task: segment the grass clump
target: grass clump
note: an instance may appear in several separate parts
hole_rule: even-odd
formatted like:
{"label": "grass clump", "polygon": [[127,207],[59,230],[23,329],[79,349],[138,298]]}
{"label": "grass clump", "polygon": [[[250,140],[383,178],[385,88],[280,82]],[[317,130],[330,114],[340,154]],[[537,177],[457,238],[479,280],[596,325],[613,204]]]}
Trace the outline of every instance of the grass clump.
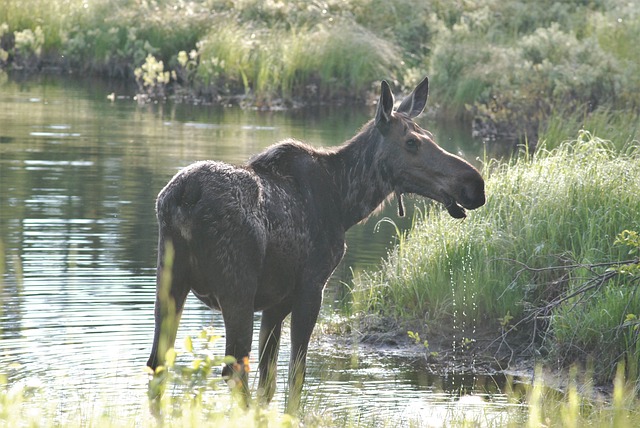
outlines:
{"label": "grass clump", "polygon": [[268,102],[280,96],[290,99],[294,97],[316,99],[345,98],[350,95],[360,97],[370,89],[371,83],[387,73],[399,59],[390,44],[357,24],[341,20],[293,28],[275,27],[265,27],[236,23],[216,25],[199,44],[200,63],[197,76],[207,83],[222,82],[232,92],[242,91],[255,94],[259,102]]}
{"label": "grass clump", "polygon": [[[617,275],[573,298],[568,297],[594,275],[604,275],[607,267],[592,267],[600,263],[615,263],[629,259],[627,249],[615,241],[622,230],[640,230],[640,193],[633,190],[640,188],[640,149],[636,144],[619,153],[610,143],[583,130],[575,141],[567,142],[552,150],[541,149],[532,156],[523,156],[512,162],[491,162],[485,165],[487,204],[461,222],[450,219],[444,211],[428,206],[408,236],[401,238],[398,246],[378,270],[365,273],[355,279],[354,301],[357,309],[423,325],[450,325],[455,318],[459,324],[491,326],[496,335],[525,318],[529,323],[526,330],[537,331],[538,350],[572,356],[565,361],[568,365],[579,356],[593,355],[600,365],[596,374],[602,379],[612,379],[615,365],[632,345],[637,348],[636,335],[625,335],[628,314],[640,315],[640,300],[636,292],[638,282],[627,275]],[[534,312],[553,302],[557,302],[546,312]]]}
{"label": "grass clump", "polygon": [[[392,41],[360,24],[351,12],[352,2],[273,2],[251,1],[230,2],[213,0],[173,1],[99,0],[89,2],[81,0],[27,0],[23,2],[8,0],[7,8],[0,10],[0,66],[25,71],[36,71],[47,67],[131,79],[144,83],[154,78],[138,72],[151,62],[161,63],[171,79],[158,81],[159,88],[141,85],[144,93],[159,98],[165,97],[165,87],[182,94],[187,89],[202,98],[214,100],[221,96],[249,95],[259,105],[283,97],[317,100],[342,99],[361,100],[371,88],[371,84],[383,77],[394,78],[402,59],[401,50]],[[32,15],[27,10],[39,11]]]}
{"label": "grass clump", "polygon": [[594,135],[606,135],[613,142],[617,149],[623,149],[630,146],[636,141],[640,141],[640,116],[636,110],[614,110],[607,107],[599,108],[591,112],[583,106],[572,111],[559,109],[553,112],[540,129],[540,140],[545,142],[545,147],[549,149],[553,148],[560,142],[570,140],[578,129],[590,129]]}

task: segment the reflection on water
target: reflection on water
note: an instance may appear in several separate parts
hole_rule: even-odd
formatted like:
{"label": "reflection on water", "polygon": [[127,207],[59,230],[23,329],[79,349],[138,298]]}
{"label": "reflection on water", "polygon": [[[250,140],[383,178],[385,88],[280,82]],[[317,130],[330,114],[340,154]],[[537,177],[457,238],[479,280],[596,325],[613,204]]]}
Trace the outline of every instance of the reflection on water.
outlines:
{"label": "reflection on water", "polygon": [[[147,380],[143,370],[152,340],[155,265],[157,232],[153,206],[156,194],[178,169],[198,159],[219,159],[238,164],[277,140],[292,136],[316,145],[336,145],[351,136],[373,113],[367,109],[346,108],[270,113],[204,107],[163,105],[139,106],[127,99],[109,103],[105,96],[114,89],[97,82],[76,83],[56,79],[18,84],[6,81],[0,84],[0,246],[4,247],[4,272],[0,298],[0,369],[13,383],[35,377],[58,393],[63,406],[71,408],[88,397],[105,398],[131,412],[143,412]],[[452,402],[461,403],[439,379],[421,376],[421,369],[375,355],[361,355],[357,366],[352,367],[350,357],[326,351],[318,338],[310,354],[308,387],[313,405],[321,412],[394,417],[396,421],[429,417],[444,418]],[[379,262],[394,234],[392,226],[374,234],[375,219],[349,232],[349,251],[333,282],[349,279],[350,271]],[[178,347],[186,334],[195,334],[208,324],[222,332],[222,320],[190,296],[180,327]],[[465,409],[480,408],[498,414],[507,407],[499,391],[480,388],[473,391],[476,402],[465,403]],[[453,135],[440,140],[449,150],[474,158],[478,151]],[[285,336],[279,374],[284,378],[288,359]],[[276,401],[282,402],[283,378]],[[381,215],[393,216],[394,205]],[[327,313],[334,297],[328,296]]]}

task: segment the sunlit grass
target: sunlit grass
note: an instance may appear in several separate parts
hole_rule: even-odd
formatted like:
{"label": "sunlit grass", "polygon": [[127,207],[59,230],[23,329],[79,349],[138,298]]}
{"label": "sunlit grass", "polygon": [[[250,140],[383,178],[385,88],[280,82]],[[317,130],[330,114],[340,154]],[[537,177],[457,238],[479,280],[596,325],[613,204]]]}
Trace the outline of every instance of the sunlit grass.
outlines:
{"label": "sunlit grass", "polygon": [[[377,313],[428,329],[457,322],[490,328],[498,335],[500,328],[520,319],[527,308],[545,302],[557,293],[578,287],[585,279],[585,271],[550,270],[546,272],[517,274],[523,265],[534,268],[615,261],[628,258],[624,247],[615,244],[616,236],[625,229],[640,230],[640,191],[640,151],[637,146],[630,146],[622,153],[617,153],[612,144],[582,131],[577,139],[549,151],[542,148],[533,156],[523,156],[512,162],[487,162],[484,169],[488,199],[486,205],[474,212],[464,221],[453,220],[437,206],[428,207],[408,236],[401,236],[398,246],[379,269],[363,273],[354,280],[354,303],[356,311]],[[576,356],[594,354],[605,369],[616,362],[626,347],[622,335],[611,334],[612,328],[623,324],[628,314],[640,314],[640,298],[633,287],[625,287],[625,278],[602,287],[592,298],[581,301],[569,300],[555,312],[551,319],[552,343],[565,355],[571,348]],[[600,378],[612,378],[613,372]]]}
{"label": "sunlit grass", "polygon": [[[0,11],[0,26],[7,25],[0,52],[0,66],[34,71],[43,66],[133,79],[133,71],[151,55],[179,76],[168,87],[215,99],[219,96],[248,94],[260,106],[279,100],[362,100],[371,89],[371,84],[384,78],[393,82],[396,89],[409,88],[427,73],[432,77],[432,91],[443,113],[492,121],[500,131],[532,137],[553,112],[604,109],[612,111],[637,110],[640,79],[636,70],[640,30],[640,10],[635,2],[542,2],[477,0],[460,3],[431,0],[419,4],[406,0],[380,1],[363,0],[307,2],[196,0],[177,1],[97,0],[5,0]],[[185,73],[179,59],[185,53],[194,53],[190,73]],[[609,124],[619,124],[613,116],[598,116],[612,120]],[[37,43],[23,43],[33,37]]]}
{"label": "sunlit grass", "polygon": [[38,26],[44,31],[45,48],[58,48],[63,42],[63,38],[70,25],[83,13],[86,0],[59,0],[55,1],[41,0],[3,0],[0,10],[0,24],[6,23],[11,31],[21,31],[26,29],[35,30]]}
{"label": "sunlit grass", "polygon": [[614,110],[607,108],[602,108],[589,113],[587,108],[575,111],[558,111],[553,113],[540,129],[540,140],[545,142],[545,148],[551,149],[565,141],[571,140],[580,129],[588,129],[595,135],[606,135],[613,143],[617,149],[623,149],[635,142],[640,141],[640,113],[632,109],[626,110]]}
{"label": "sunlit grass", "polygon": [[[135,412],[123,412],[119,403],[98,397],[75,397],[80,404],[71,408],[45,384],[33,382],[8,385],[5,378],[0,375],[0,425],[5,426],[62,427],[81,426],[116,427],[132,426],[147,427],[266,427],[390,427],[398,425],[399,420],[372,415],[364,417],[356,413],[335,413],[329,409],[320,410],[307,403],[299,419],[282,413],[274,407],[251,406],[246,408],[233,398],[232,394],[212,394],[203,387],[204,383],[192,372],[193,381],[189,383],[189,376],[172,371],[167,378],[167,391],[160,401],[147,401],[145,397],[140,397],[140,408]],[[538,368],[531,384],[518,384],[516,389],[505,391],[508,403],[500,413],[485,408],[481,397],[466,396],[454,401],[450,405],[433,409],[425,419],[407,417],[402,420],[412,427],[448,426],[453,427],[481,426],[486,427],[558,426],[569,427],[591,426],[634,427],[640,423],[640,403],[632,388],[624,379],[624,368],[620,365],[608,395],[596,393],[589,378],[572,369],[563,390],[559,390],[547,384],[542,370]],[[190,369],[189,365],[179,370]]]}
{"label": "sunlit grass", "polygon": [[217,25],[203,40],[200,46],[200,59],[199,76],[206,81],[214,82],[216,78],[225,78],[243,88],[246,93],[253,93],[260,99],[269,100],[282,95],[321,99],[331,98],[336,95],[362,95],[375,80],[385,76],[399,58],[389,43],[355,24],[347,22],[335,22],[327,25],[308,27],[285,28],[281,27],[270,28],[234,23]]}

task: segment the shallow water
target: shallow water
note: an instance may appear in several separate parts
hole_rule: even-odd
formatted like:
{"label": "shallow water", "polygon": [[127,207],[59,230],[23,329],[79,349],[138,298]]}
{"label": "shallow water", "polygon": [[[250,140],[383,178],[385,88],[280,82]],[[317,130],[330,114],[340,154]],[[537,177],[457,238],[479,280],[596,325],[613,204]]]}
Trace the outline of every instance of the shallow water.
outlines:
{"label": "shallow water", "polygon": [[[101,82],[48,78],[18,83],[0,76],[0,242],[4,255],[3,281],[0,290],[0,373],[7,374],[10,382],[37,382],[47,387],[60,410],[73,409],[91,397],[103,398],[126,412],[144,417],[147,381],[144,368],[152,340],[155,267],[157,233],[153,202],[158,191],[178,169],[198,159],[219,159],[238,164],[277,140],[292,137],[320,146],[337,145],[351,136],[374,113],[368,108],[311,109],[288,112],[261,112],[178,105],[138,105],[129,98],[106,99],[116,86]],[[362,418],[388,418],[402,425],[411,420],[438,425],[454,412],[479,412],[489,418],[498,417],[512,407],[498,388],[500,381],[478,377],[465,382],[465,394],[460,394],[460,382],[426,375],[423,366],[410,363],[408,359],[354,349],[338,351],[316,334],[309,357],[308,405],[320,414],[355,415]],[[352,272],[375,264],[384,256],[393,238],[394,228],[383,224],[376,234],[373,229],[380,218],[390,215],[404,228],[411,220],[398,221],[391,205],[384,213],[349,231],[347,256],[334,277],[326,298],[322,316],[330,316],[345,294],[340,281],[348,281]],[[208,325],[222,333],[222,319],[190,296],[181,322],[177,343],[180,348],[186,335],[195,335]],[[443,147],[472,159],[482,150],[465,139],[464,131],[446,133],[431,126]],[[288,344],[285,336],[281,354],[279,387],[276,402],[282,404]]]}

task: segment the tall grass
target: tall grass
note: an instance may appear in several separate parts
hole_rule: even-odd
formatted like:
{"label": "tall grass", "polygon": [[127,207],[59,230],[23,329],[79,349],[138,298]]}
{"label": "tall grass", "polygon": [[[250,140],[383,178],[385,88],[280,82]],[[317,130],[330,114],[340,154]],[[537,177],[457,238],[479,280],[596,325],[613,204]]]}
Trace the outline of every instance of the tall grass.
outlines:
{"label": "tall grass", "polygon": [[545,148],[550,149],[555,147],[562,142],[570,140],[581,129],[589,129],[594,135],[607,135],[617,149],[623,149],[640,140],[640,113],[634,109],[614,110],[610,108],[599,108],[591,112],[586,106],[572,111],[562,109],[552,112],[549,118],[540,128],[540,141],[544,141]]}
{"label": "tall grass", "polygon": [[[375,33],[358,23],[350,11],[354,6],[350,2],[342,3],[267,2],[247,1],[231,3],[217,0],[180,2],[119,0],[113,1],[99,0],[90,2],[77,0],[27,0],[27,3],[8,0],[7,7],[0,10],[0,25],[5,25],[0,36],[0,66],[10,66],[22,70],[36,70],[46,64],[78,71],[87,71],[114,76],[133,78],[134,69],[141,67],[150,55],[165,64],[167,71],[175,71],[172,84],[216,95],[252,94],[260,104],[283,96],[289,99],[294,97],[323,100],[333,98],[361,100],[374,82],[384,78],[394,79],[402,58],[402,49],[379,33]],[[190,52],[189,66],[196,72],[184,73],[185,63],[180,58]],[[35,34],[36,43],[19,42]]]}
{"label": "tall grass", "polygon": [[9,32],[22,31],[28,29],[34,31],[37,27],[41,28],[44,34],[44,45],[45,49],[57,48],[62,44],[65,33],[69,30],[69,26],[83,14],[85,1],[81,0],[59,0],[55,1],[39,0],[3,0],[0,10],[0,24],[7,23]]}
{"label": "tall grass", "polygon": [[[516,321],[525,315],[527,308],[547,302],[563,291],[574,289],[585,281],[585,271],[563,269],[567,265],[618,261],[627,257],[625,248],[614,244],[617,234],[626,229],[640,231],[640,191],[640,148],[635,145],[618,154],[612,144],[583,130],[575,141],[567,142],[552,150],[540,149],[535,155],[525,156],[510,162],[490,162],[485,165],[487,204],[461,222],[450,219],[439,207],[428,206],[408,236],[404,237],[379,270],[366,272],[354,280],[354,301],[360,311],[375,312],[401,320],[420,322],[427,331],[430,324],[450,325],[458,306],[466,300],[468,306],[455,315],[466,323],[492,327],[497,334],[507,314]],[[627,314],[640,314],[640,300],[634,287],[626,287],[624,280],[608,282],[591,298],[584,301],[569,300],[550,316],[553,346],[565,353],[570,349],[598,356],[604,370],[619,359],[625,348],[623,334],[610,334],[625,322]],[[551,267],[559,268],[537,272],[532,270]]]}
{"label": "tall grass", "polygon": [[252,92],[259,98],[267,100],[280,96],[325,99],[334,97],[352,95],[360,98],[370,87],[371,83],[388,73],[400,59],[391,44],[356,24],[340,20],[329,23],[307,27],[286,28],[277,26],[271,28],[235,23],[218,23],[199,44],[200,64],[197,74],[210,83],[223,76],[233,85],[242,87],[246,93]]}

